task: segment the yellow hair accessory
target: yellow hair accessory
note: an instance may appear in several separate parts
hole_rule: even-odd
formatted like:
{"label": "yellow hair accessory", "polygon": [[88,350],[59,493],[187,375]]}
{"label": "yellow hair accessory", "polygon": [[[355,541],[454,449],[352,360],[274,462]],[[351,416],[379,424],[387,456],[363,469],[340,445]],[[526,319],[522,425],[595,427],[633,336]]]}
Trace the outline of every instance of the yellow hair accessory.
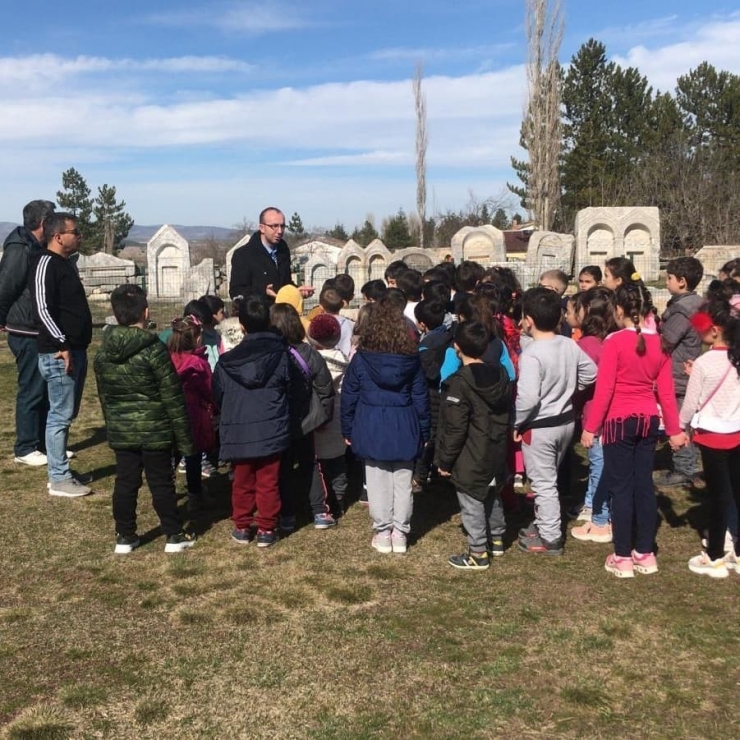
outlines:
{"label": "yellow hair accessory", "polygon": [[636,282],[642,279],[638,272],[634,272],[631,276],[630,278],[632,282]]}

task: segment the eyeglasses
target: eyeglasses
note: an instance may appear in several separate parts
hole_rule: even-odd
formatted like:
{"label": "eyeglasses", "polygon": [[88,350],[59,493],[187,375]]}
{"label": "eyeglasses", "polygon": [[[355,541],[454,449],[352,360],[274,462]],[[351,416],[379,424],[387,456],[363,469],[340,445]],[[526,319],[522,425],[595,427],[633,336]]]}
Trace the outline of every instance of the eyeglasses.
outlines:
{"label": "eyeglasses", "polygon": [[81,232],[79,228],[75,228],[75,229],[56,232],[60,235],[65,234],[72,234],[76,236],[81,236]]}
{"label": "eyeglasses", "polygon": [[285,230],[286,226],[286,224],[285,223],[281,223],[273,224],[262,223],[262,225],[264,225],[274,230]]}

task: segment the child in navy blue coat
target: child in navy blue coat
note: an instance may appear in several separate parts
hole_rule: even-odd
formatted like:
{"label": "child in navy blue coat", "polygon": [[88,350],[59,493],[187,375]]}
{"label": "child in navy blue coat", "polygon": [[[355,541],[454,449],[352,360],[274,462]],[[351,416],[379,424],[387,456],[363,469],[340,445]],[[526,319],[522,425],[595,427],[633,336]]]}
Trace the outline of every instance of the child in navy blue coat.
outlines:
{"label": "child in navy blue coat", "polygon": [[415,459],[419,457],[430,436],[430,409],[427,383],[421,367],[417,345],[411,337],[401,310],[389,299],[383,297],[377,303],[360,338],[359,348],[349,365],[344,379],[341,412],[342,434],[357,456],[364,460],[370,512],[375,532],[371,545],[380,553],[405,552],[413,507],[412,478]]}

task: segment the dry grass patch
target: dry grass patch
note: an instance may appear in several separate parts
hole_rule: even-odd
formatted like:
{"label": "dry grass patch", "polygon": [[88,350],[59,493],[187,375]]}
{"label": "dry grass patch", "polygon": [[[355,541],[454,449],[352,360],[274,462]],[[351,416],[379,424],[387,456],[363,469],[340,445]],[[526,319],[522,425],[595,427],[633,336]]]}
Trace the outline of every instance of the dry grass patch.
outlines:
{"label": "dry grass patch", "polygon": [[[52,499],[45,492],[45,470],[22,469],[12,463],[12,418],[0,435],[5,454],[0,462],[2,537],[0,552],[0,721],[8,738],[154,736],[175,732],[184,737],[366,738],[389,735],[426,738],[549,737],[732,737],[738,688],[736,611],[740,578],[716,582],[690,575],[685,561],[699,550],[697,529],[704,516],[701,491],[661,496],[660,575],[622,583],[602,570],[608,547],[569,541],[564,559],[539,559],[511,549],[484,574],[461,573],[446,566],[446,557],[465,548],[452,495],[437,487],[417,499],[412,546],[406,556],[382,556],[371,550],[367,511],[353,505],[337,529],[320,532],[306,526],[268,550],[231,543],[226,476],[204,483],[214,505],[212,516],[194,523],[201,538],[193,550],[167,557],[147,490],[141,492],[139,520],[142,547],[127,557],[114,557],[110,496],[113,484],[113,456],[105,444],[101,414],[91,377],[70,444],[79,454],[74,466],[94,473],[95,496],[74,501]],[[12,399],[15,381],[12,357],[0,339],[0,392]]]}

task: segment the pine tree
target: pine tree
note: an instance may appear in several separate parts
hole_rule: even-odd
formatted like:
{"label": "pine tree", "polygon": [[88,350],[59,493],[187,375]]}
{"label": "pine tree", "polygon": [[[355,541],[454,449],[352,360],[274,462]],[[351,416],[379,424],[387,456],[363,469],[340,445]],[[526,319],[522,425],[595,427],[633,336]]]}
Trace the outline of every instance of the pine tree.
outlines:
{"label": "pine tree", "polygon": [[366,219],[361,229],[356,227],[352,234],[351,238],[361,246],[365,247],[380,236],[370,220],[371,219]]}
{"label": "pine tree", "polygon": [[391,250],[407,248],[413,245],[413,240],[410,233],[408,221],[405,212],[400,208],[396,215],[390,218],[384,226],[382,239],[385,245]]}
{"label": "pine tree", "polygon": [[305,235],[305,230],[301,218],[297,212],[294,212],[287,226],[288,231],[295,237],[301,237]]}
{"label": "pine tree", "polygon": [[324,232],[327,237],[336,239],[345,242],[349,240],[349,237],[342,223],[337,223],[332,230]]}
{"label": "pine tree", "polygon": [[112,254],[120,247],[121,243],[126,237],[134,224],[133,219],[124,210],[126,205],[125,201],[117,202],[116,197],[116,187],[105,184],[98,188],[98,194],[93,204],[93,214],[95,218],[95,222],[93,226],[95,244],[102,246],[102,251],[108,254]]}
{"label": "pine tree", "polygon": [[82,250],[92,247],[91,238],[93,234],[93,227],[91,221],[93,202],[90,196],[90,190],[85,179],[74,167],[62,173],[62,190],[57,191],[56,197],[59,210],[71,213],[77,218],[77,226],[80,230],[82,235]]}

